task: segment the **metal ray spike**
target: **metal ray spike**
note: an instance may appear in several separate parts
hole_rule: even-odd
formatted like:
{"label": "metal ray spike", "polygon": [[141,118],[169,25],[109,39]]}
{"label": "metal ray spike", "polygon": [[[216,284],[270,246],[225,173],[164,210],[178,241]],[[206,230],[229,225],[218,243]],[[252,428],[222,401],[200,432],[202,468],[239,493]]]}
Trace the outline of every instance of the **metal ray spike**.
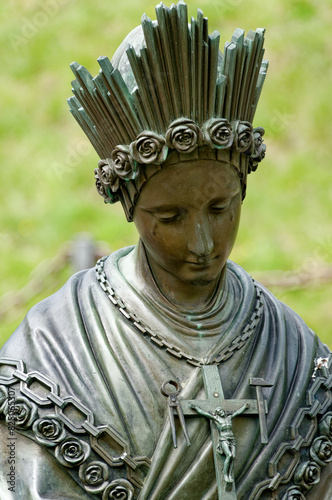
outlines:
{"label": "metal ray spike", "polygon": [[216,83],[217,83],[218,69],[218,59],[219,49],[220,35],[216,31],[209,36],[209,68],[208,83],[209,87],[208,92],[208,104],[207,115],[211,118],[215,113],[215,108],[217,88]]}

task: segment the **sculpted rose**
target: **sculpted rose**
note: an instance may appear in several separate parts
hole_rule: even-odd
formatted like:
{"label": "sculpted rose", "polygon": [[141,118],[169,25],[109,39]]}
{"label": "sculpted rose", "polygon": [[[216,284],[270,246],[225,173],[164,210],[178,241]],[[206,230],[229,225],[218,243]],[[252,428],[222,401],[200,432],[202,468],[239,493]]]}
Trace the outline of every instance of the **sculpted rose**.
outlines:
{"label": "sculpted rose", "polygon": [[318,483],[320,479],[320,470],[318,466],[313,462],[309,462],[307,466],[304,473],[304,478],[306,482],[310,485]]}
{"label": "sculpted rose", "polygon": [[316,463],[311,461],[307,461],[299,465],[295,473],[294,478],[296,484],[303,485],[306,487],[311,486],[319,482],[320,478],[320,467]]}
{"label": "sculpted rose", "polygon": [[282,498],[281,500],[305,500],[305,498],[301,491],[298,487],[292,487],[288,489],[285,494]]}
{"label": "sculpted rose", "polygon": [[99,173],[99,169],[94,169],[95,182],[98,193],[104,198],[108,198],[108,194],[106,190],[106,188],[100,179]]}
{"label": "sculpted rose", "polygon": [[6,417],[6,421],[8,425],[15,425],[16,428],[26,429],[30,427],[36,418],[38,418],[38,409],[36,405],[24,397],[18,397],[13,400],[13,403],[9,398],[9,405],[7,402],[3,411]]}
{"label": "sculpted rose", "polygon": [[237,127],[235,139],[235,146],[237,151],[241,153],[247,152],[251,148],[253,144],[253,130],[252,126],[250,122],[243,121],[239,121]]}
{"label": "sculpted rose", "polygon": [[130,154],[130,151],[128,146],[119,145],[113,150],[111,155],[112,163],[112,168],[115,175],[125,180],[129,180],[135,178],[138,172],[137,169],[137,165],[135,161]]}
{"label": "sculpted rose", "polygon": [[106,489],[103,495],[102,500],[132,500],[134,491],[133,487],[129,481],[123,479],[119,479],[113,481]]}
{"label": "sculpted rose", "polygon": [[[98,175],[99,179],[103,185],[103,186],[112,188],[118,179],[118,177],[115,173],[113,163],[111,159],[108,158],[104,160],[100,160],[98,163]],[[118,184],[115,190],[118,189],[119,185]]]}
{"label": "sculpted rose", "polygon": [[84,485],[85,489],[90,493],[97,494],[101,492],[105,489],[107,485],[108,473],[108,468],[106,464],[98,461],[94,461],[88,463],[82,464],[79,470],[79,476]]}
{"label": "sculpted rose", "polygon": [[322,436],[315,439],[310,450],[310,454],[313,459],[318,462],[319,465],[324,466],[332,461],[332,443],[326,436]]}
{"label": "sculpted rose", "polygon": [[253,152],[251,155],[250,160],[251,170],[254,171],[257,169],[258,163],[262,161],[264,159],[266,151],[266,146],[264,143],[263,136],[265,132],[265,131],[262,127],[258,127],[253,130]]}
{"label": "sculpted rose", "polygon": [[193,120],[185,118],[179,118],[171,123],[166,134],[166,142],[168,147],[184,153],[189,153],[193,151],[196,147],[202,143],[202,133],[200,129]]}
{"label": "sculpted rose", "polygon": [[317,450],[317,454],[319,458],[325,462],[330,462],[332,459],[332,443],[326,440],[322,440]]}
{"label": "sculpted rose", "polygon": [[7,388],[4,386],[0,385],[0,414],[2,410],[2,407],[4,404],[8,396]]}
{"label": "sculpted rose", "polygon": [[66,435],[63,425],[62,421],[55,415],[51,415],[43,418],[39,419],[34,423],[33,428],[33,432],[35,433],[36,439],[40,443],[50,447],[55,446],[65,439]]}
{"label": "sculpted rose", "polygon": [[225,119],[217,118],[213,118],[206,123],[203,128],[204,137],[207,144],[212,148],[223,149],[227,149],[231,147],[234,139],[234,135],[231,124]]}
{"label": "sculpted rose", "polygon": [[102,474],[102,470],[99,466],[91,465],[93,466],[89,466],[89,467],[86,471],[85,477],[88,484],[98,484],[102,482],[103,478]]}
{"label": "sculpted rose", "polygon": [[327,436],[332,442],[332,412],[328,412],[321,421],[319,425],[319,430],[321,435]]}
{"label": "sculpted rose", "polygon": [[153,132],[142,132],[137,138],[130,146],[130,152],[135,161],[139,163],[148,164],[154,163],[159,164],[163,163],[166,159],[168,150],[164,138]]}
{"label": "sculpted rose", "polygon": [[72,467],[81,464],[88,456],[90,452],[90,448],[88,444],[78,439],[74,438],[68,438],[63,442],[56,447],[55,454],[56,458],[64,465],[68,467]]}

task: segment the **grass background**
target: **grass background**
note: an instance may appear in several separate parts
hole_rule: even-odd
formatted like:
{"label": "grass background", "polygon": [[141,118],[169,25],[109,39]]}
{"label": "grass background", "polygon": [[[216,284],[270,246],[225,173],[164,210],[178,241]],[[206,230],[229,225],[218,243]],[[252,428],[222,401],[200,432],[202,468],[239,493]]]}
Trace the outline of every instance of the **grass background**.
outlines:
{"label": "grass background", "polygon": [[[8,0],[0,3],[0,48],[2,67],[0,82],[0,188],[1,202],[0,225],[0,296],[11,290],[18,290],[28,282],[30,273],[43,259],[55,257],[63,244],[79,232],[88,230],[96,240],[107,241],[113,249],[136,243],[137,235],[133,224],[127,224],[120,206],[105,206],[94,188],[93,173],[98,157],[67,109],[66,98],[70,96],[72,75],[68,65],[75,60],[87,67],[94,76],[98,71],[97,56],[104,55],[111,57],[126,34],[137,25],[143,12],[154,18],[154,2],[134,0]],[[246,30],[266,27],[266,57],[271,60],[268,75],[255,119],[255,126],[263,125],[266,130],[267,157],[256,173],[248,178],[248,193],[243,207],[242,224],[232,258],[253,275],[275,269],[305,272],[317,266],[332,263],[332,195],[330,145],[332,134],[331,66],[332,40],[332,5],[330,0],[216,0],[188,1],[189,15],[196,15],[197,6],[209,17],[210,32],[220,30],[222,43],[229,40],[235,28],[240,27]],[[308,289],[273,290],[279,298],[296,310],[324,341],[332,347],[332,328],[331,285],[317,283]],[[21,320],[29,306],[42,298],[44,294],[39,295],[9,311],[0,321],[0,346]],[[66,280],[71,270],[66,267],[44,293],[48,293]],[[45,270],[42,279],[50,278]]]}

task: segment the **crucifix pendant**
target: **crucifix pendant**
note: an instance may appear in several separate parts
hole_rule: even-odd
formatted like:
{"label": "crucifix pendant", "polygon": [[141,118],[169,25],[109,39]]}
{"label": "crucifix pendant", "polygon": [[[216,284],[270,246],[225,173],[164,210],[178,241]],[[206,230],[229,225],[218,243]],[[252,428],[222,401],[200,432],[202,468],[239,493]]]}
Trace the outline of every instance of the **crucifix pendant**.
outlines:
{"label": "crucifix pendant", "polygon": [[236,447],[235,438],[232,429],[232,419],[241,414],[258,414],[260,419],[261,441],[263,445],[268,442],[266,422],[265,416],[267,412],[262,393],[262,386],[272,386],[260,378],[251,378],[249,384],[256,387],[257,400],[230,400],[225,399],[217,365],[202,365],[202,371],[206,396],[206,400],[179,400],[180,387],[178,383],[171,381],[166,383],[174,386],[175,391],[165,392],[166,382],[163,387],[162,393],[169,398],[169,402],[171,425],[174,447],[177,447],[174,418],[174,414],[179,416],[182,428],[189,446],[190,442],[183,416],[202,416],[209,419],[210,423],[215,469],[219,500],[237,500],[233,471]]}

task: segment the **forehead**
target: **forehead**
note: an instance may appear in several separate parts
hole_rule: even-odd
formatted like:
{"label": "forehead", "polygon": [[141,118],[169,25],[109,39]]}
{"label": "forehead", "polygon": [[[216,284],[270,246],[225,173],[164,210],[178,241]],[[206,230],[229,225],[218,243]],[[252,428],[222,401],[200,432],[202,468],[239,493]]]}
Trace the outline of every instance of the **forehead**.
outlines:
{"label": "forehead", "polygon": [[165,166],[148,181],[143,188],[138,200],[137,205],[163,204],[198,203],[208,203],[213,200],[218,199],[225,199],[235,196],[240,190],[240,180],[234,167],[227,163],[213,160],[194,160],[196,161],[179,163]]}

